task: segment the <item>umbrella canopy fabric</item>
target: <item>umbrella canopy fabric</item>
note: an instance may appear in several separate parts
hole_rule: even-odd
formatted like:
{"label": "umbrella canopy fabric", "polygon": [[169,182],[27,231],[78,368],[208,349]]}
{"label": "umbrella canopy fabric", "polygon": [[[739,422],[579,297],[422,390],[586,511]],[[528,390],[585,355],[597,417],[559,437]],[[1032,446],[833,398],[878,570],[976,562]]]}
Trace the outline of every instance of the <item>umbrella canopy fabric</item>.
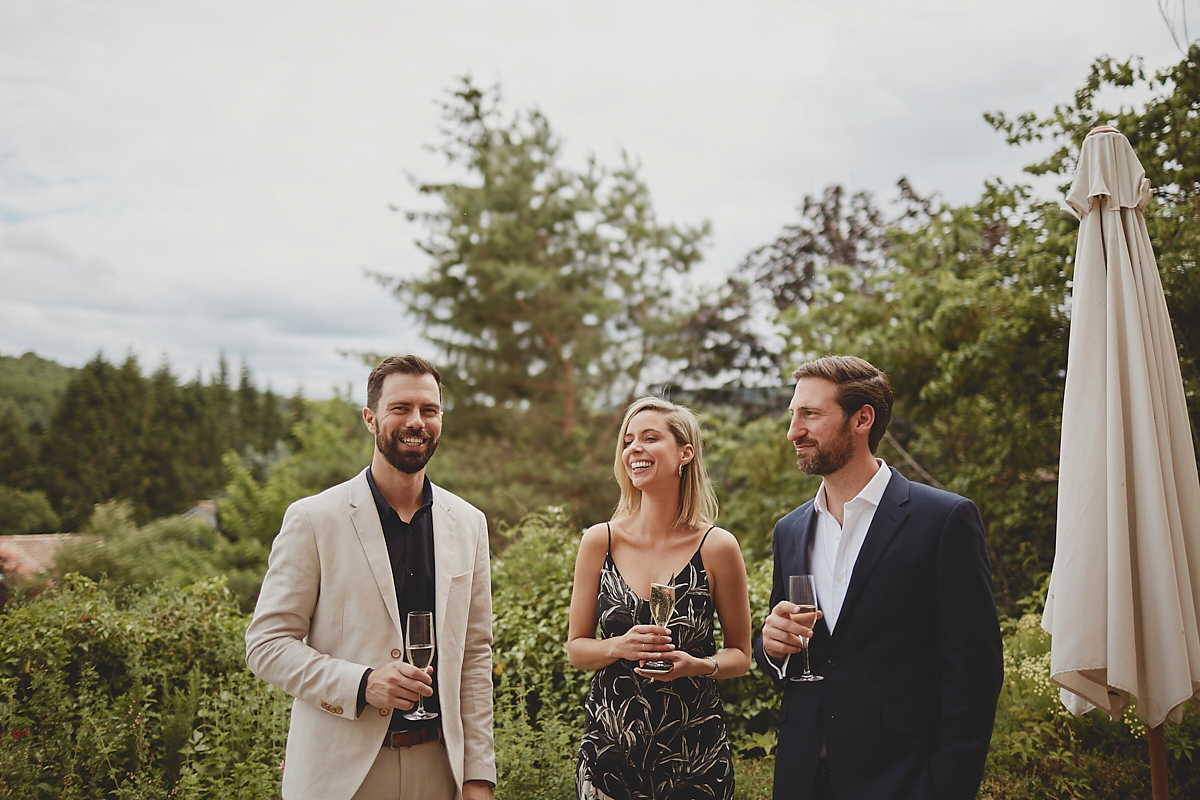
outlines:
{"label": "umbrella canopy fabric", "polygon": [[1136,697],[1136,714],[1153,728],[1169,716],[1179,722],[1184,702],[1200,703],[1200,485],[1176,347],[1162,287],[1142,211],[1150,197],[1150,184],[1128,140],[1114,128],[1101,127],[1088,134],[1065,208],[1080,219],[1072,301],[1072,314],[1063,413],[1055,558],[1042,625],[1052,636],[1051,679],[1062,688],[1061,701],[1076,715],[1097,706],[1115,717]]}

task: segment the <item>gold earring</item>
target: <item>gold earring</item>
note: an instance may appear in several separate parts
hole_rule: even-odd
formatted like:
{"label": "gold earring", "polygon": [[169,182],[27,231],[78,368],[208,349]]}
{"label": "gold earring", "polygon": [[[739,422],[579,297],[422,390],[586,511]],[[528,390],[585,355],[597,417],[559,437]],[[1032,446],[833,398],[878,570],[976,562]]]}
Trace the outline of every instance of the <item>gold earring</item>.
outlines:
{"label": "gold earring", "polygon": [[684,465],[682,462],[679,466],[678,471],[680,479],[681,478],[683,477],[684,469]]}

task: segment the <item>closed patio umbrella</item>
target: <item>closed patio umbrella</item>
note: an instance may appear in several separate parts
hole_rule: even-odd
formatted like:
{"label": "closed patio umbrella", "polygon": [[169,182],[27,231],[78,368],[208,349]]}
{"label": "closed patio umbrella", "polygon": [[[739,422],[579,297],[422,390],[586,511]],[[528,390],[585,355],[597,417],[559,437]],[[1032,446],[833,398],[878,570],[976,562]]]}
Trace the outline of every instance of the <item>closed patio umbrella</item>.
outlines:
{"label": "closed patio umbrella", "polygon": [[1151,729],[1151,752],[1156,798],[1166,796],[1161,724],[1169,716],[1179,722],[1184,702],[1200,703],[1200,484],[1175,342],[1160,279],[1142,211],[1150,197],[1150,184],[1128,140],[1113,127],[1100,127],[1088,133],[1065,208],[1080,218],[1063,414],[1055,558],[1042,626],[1052,635],[1052,680],[1061,687],[1062,702],[1077,715],[1097,706],[1116,718],[1134,700],[1136,713]]}

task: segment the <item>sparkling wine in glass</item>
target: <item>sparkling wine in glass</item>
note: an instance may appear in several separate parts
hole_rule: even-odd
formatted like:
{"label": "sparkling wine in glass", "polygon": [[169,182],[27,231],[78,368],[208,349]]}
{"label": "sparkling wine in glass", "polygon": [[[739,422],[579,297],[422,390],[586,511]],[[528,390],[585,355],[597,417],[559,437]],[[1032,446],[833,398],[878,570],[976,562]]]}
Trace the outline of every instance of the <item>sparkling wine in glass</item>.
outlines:
{"label": "sparkling wine in glass", "polygon": [[[803,575],[789,575],[788,580],[788,601],[800,607],[799,614],[814,615],[818,608],[814,580],[811,574]],[[807,682],[823,680],[823,676],[811,673],[809,655],[809,640],[802,638],[803,660],[803,669],[801,674],[790,677],[790,680]],[[808,624],[810,628],[815,621]]]}
{"label": "sparkling wine in glass", "polygon": [[[435,650],[435,646],[432,611],[414,611],[407,614],[406,647],[409,663],[420,669],[424,669],[432,663]],[[404,713],[405,718],[412,720],[425,720],[437,718],[439,713],[426,711],[423,707],[423,696],[418,696],[417,709]]]}
{"label": "sparkling wine in glass", "polygon": [[[666,628],[673,614],[675,602],[675,594],[674,577],[669,574],[661,574],[656,571],[652,573],[651,580],[649,606],[652,619],[655,624]],[[646,662],[641,668],[644,672],[665,673],[670,672],[673,667],[672,662],[664,659],[655,659]]]}

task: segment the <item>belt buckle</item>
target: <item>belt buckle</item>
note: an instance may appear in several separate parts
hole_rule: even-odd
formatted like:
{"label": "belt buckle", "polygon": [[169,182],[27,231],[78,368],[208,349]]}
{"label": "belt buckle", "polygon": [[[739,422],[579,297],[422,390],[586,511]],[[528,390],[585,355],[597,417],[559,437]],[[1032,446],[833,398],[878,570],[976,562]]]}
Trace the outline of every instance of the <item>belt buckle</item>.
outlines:
{"label": "belt buckle", "polygon": [[405,749],[436,740],[442,741],[442,732],[440,728],[427,728],[410,731],[389,731],[385,737],[384,746],[393,750]]}

